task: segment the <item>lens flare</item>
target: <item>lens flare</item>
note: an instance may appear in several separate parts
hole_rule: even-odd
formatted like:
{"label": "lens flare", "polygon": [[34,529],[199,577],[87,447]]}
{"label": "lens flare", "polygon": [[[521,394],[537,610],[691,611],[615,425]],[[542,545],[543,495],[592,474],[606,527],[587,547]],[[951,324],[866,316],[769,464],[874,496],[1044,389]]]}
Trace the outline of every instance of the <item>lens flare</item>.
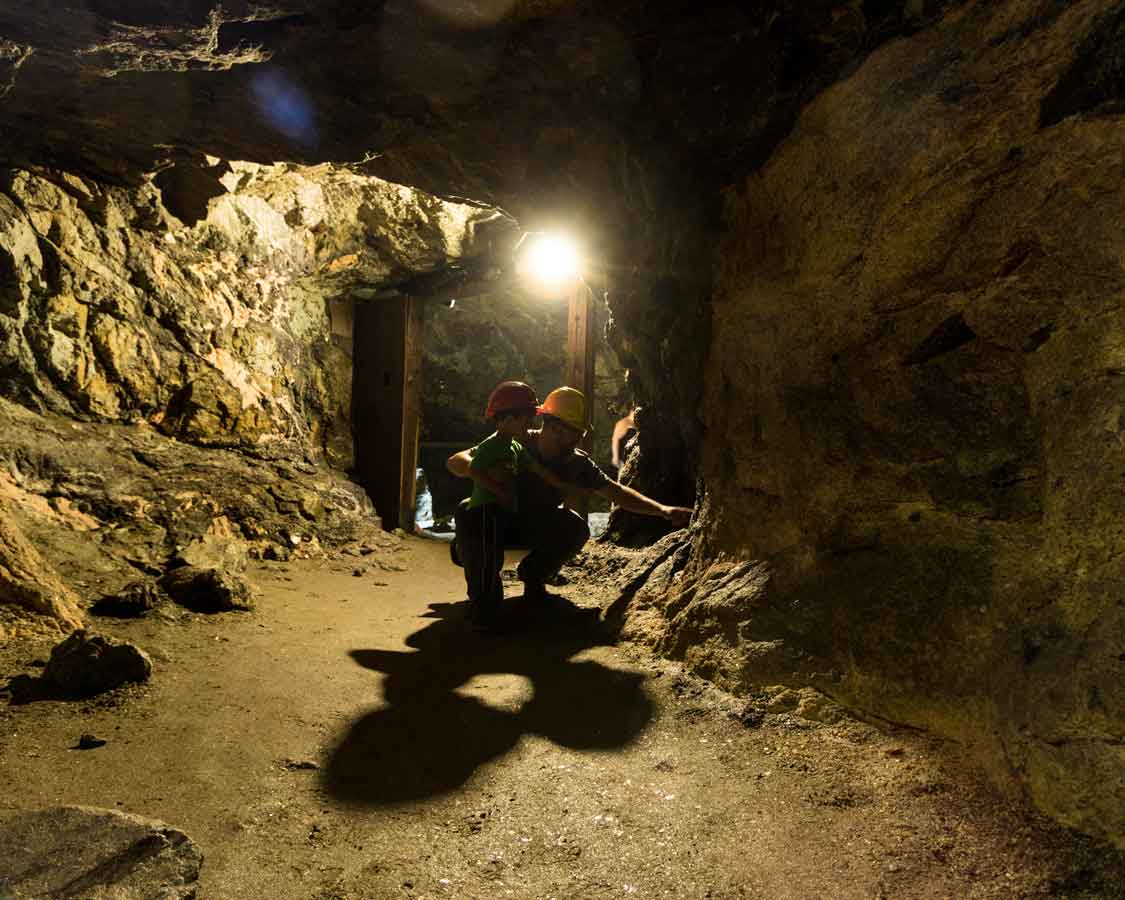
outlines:
{"label": "lens flare", "polygon": [[272,127],[294,141],[306,146],[314,146],[317,140],[313,108],[306,94],[290,79],[276,70],[265,70],[255,75],[251,87],[255,101],[262,115]]}

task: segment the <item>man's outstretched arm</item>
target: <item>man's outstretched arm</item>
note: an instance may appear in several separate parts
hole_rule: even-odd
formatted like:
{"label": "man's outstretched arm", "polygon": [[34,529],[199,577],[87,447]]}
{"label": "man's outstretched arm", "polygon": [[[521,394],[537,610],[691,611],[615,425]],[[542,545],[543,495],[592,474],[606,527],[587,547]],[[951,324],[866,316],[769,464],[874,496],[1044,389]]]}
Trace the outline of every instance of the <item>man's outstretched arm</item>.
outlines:
{"label": "man's outstretched arm", "polygon": [[631,488],[614,481],[611,481],[595,493],[630,512],[664,518],[679,527],[687,526],[693,512],[692,508],[664,505]]}

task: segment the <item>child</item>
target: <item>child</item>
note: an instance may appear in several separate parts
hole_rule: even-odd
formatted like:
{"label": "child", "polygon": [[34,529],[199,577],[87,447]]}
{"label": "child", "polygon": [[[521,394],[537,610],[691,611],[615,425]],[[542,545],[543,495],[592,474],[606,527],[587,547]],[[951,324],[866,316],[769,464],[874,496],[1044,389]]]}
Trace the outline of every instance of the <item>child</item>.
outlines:
{"label": "child", "polygon": [[[495,425],[496,431],[471,450],[469,474],[473,481],[473,491],[465,507],[465,517],[472,517],[472,538],[463,532],[470,529],[458,528],[456,549],[462,560],[481,553],[481,565],[466,566],[467,586],[472,617],[479,626],[493,626],[503,595],[500,573],[503,563],[505,532],[519,513],[517,476],[521,469],[529,470],[563,493],[573,492],[576,488],[561,481],[551,472],[539,464],[524,448],[528,430],[537,413],[538,401],[534,389],[521,382],[507,381],[497,386],[489,397],[484,416]],[[479,583],[472,583],[471,570],[479,573]]]}

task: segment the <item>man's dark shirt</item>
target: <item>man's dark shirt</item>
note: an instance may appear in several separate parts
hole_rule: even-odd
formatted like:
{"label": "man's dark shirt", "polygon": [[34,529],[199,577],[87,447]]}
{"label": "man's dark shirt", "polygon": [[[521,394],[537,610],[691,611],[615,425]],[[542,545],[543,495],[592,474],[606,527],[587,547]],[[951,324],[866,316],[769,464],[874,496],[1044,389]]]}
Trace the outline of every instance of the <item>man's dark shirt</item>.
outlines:
{"label": "man's dark shirt", "polygon": [[[577,449],[562,458],[548,461],[540,455],[538,441],[539,433],[532,431],[523,446],[534,459],[554,474],[563,482],[596,491],[612,481],[585,452]],[[557,507],[565,500],[563,493],[552,487],[529,471],[523,470],[519,472],[519,507],[522,512],[532,512],[536,509]]]}

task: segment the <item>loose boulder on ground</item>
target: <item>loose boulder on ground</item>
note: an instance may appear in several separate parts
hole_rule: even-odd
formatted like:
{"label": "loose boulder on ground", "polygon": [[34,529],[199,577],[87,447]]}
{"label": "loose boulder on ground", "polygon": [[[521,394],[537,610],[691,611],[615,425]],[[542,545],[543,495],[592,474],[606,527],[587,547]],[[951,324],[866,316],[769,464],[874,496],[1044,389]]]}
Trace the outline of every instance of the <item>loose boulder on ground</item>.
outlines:
{"label": "loose boulder on ground", "polygon": [[63,695],[75,697],[92,696],[115,688],[129,682],[144,682],[151,676],[152,665],[148,656],[135,645],[96,635],[89,635],[84,629],[75,632],[53,649],[43,675],[44,680],[57,687]]}
{"label": "loose boulder on ground", "polygon": [[95,604],[92,611],[98,614],[129,618],[138,617],[150,611],[168,600],[168,594],[156,583],[149,580],[139,580],[128,585],[116,594],[105,596]]}
{"label": "loose boulder on ground", "polygon": [[203,856],[194,843],[183,833],[159,821],[107,809],[74,806],[24,812],[0,821],[0,897],[27,898],[65,897],[80,900],[111,897],[115,900],[186,900],[194,896]]}
{"label": "loose boulder on ground", "polygon": [[253,605],[253,591],[249,584],[239,576],[222,570],[198,568],[193,566],[182,566],[166,573],[159,583],[176,602],[194,611],[207,613],[250,609]]}

